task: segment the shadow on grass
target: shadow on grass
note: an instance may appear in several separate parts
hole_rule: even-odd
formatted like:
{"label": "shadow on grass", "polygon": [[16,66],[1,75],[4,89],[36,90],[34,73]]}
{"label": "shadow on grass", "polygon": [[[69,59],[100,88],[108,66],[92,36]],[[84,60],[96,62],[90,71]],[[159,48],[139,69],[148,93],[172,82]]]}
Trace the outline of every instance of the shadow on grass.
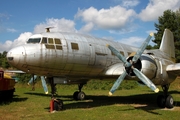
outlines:
{"label": "shadow on grass", "polygon": [[1,99],[0,102],[1,107],[3,105],[8,105],[12,103],[13,102],[19,102],[26,101],[28,98],[27,97],[21,98],[20,99],[18,95],[14,95],[13,98],[5,99]]}
{"label": "shadow on grass", "polygon": [[[157,97],[159,94],[163,94],[163,92],[161,92],[158,94],[153,93],[141,94],[125,96],[114,96],[96,95],[88,95],[86,96],[86,100],[78,101],[73,100],[71,95],[67,95],[57,96],[57,98],[59,98],[63,100],[64,102],[64,108],[65,110],[70,109],[78,109],[80,108],[85,109],[98,107],[105,106],[113,105],[117,105],[121,106],[122,105],[126,105],[131,104],[132,109],[121,109],[121,111],[126,111],[140,109],[149,113],[157,115],[162,115],[158,113],[153,111],[153,110],[160,109],[157,105]],[[46,97],[50,97],[52,95],[47,95],[39,93],[25,93],[25,94],[42,96]],[[180,94],[180,92],[178,91],[170,91],[169,94]],[[175,105],[176,106],[180,106],[180,101],[174,101]],[[44,109],[50,109],[48,108],[50,107],[46,108]]]}

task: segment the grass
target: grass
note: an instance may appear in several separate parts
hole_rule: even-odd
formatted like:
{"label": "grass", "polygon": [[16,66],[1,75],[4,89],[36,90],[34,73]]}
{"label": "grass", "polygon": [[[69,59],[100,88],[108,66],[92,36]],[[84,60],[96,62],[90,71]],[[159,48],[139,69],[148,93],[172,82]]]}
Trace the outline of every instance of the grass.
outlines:
{"label": "grass", "polygon": [[72,99],[72,95],[75,90],[74,87],[64,86],[58,86],[58,94],[59,94],[58,98],[61,98],[64,102],[65,110],[53,113],[49,113],[49,109],[50,95],[45,95],[40,85],[36,85],[36,90],[31,92],[31,87],[28,87],[25,85],[16,84],[16,91],[13,99],[9,101],[5,101],[0,103],[0,120],[17,120],[21,119],[32,120],[45,120],[43,119],[49,120],[53,119],[72,120],[80,120],[84,119],[89,120],[98,120],[106,119],[110,120],[119,119],[127,120],[138,119],[136,120],[142,119],[147,120],[151,119],[164,120],[169,120],[167,119],[175,120],[179,119],[180,107],[180,80],[176,80],[171,86],[169,92],[173,96],[175,103],[175,107],[172,109],[162,109],[157,107],[156,102],[156,98],[158,95],[149,90],[147,87],[143,87],[141,86],[131,90],[120,90],[116,91],[114,95],[110,97],[107,96],[108,90],[87,90],[89,89],[82,90],[87,94],[87,99],[82,101],[75,101]]}

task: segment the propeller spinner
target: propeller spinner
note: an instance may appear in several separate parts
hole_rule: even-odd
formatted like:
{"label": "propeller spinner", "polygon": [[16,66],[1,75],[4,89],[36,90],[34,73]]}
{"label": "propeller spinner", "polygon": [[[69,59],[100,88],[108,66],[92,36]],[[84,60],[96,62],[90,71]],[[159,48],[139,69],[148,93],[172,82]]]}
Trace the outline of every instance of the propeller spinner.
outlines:
{"label": "propeller spinner", "polygon": [[133,71],[136,76],[145,84],[155,92],[159,92],[159,90],[143,73],[136,68],[135,67],[134,65],[138,60],[141,56],[144,51],[150,40],[153,35],[153,33],[151,33],[144,42],[133,57],[131,61],[130,59],[129,63],[124,56],[118,51],[114,48],[112,46],[108,45],[107,46],[119,59],[123,62],[126,69],[118,78],[115,82],[110,91],[109,90],[109,95],[112,95],[117,89],[121,83],[124,79],[127,74],[128,74],[126,70],[128,69],[129,70]]}

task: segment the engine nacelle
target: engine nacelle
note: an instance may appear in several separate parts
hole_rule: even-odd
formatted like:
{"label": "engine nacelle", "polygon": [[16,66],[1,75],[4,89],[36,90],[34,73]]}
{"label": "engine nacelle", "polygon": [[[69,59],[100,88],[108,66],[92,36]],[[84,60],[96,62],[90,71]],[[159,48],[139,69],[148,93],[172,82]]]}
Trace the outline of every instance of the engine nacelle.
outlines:
{"label": "engine nacelle", "polygon": [[[156,63],[153,57],[147,54],[142,54],[140,58],[137,62],[133,64],[133,66],[143,73],[145,76],[152,80],[153,79],[156,77],[157,67]],[[136,75],[131,71],[133,70],[126,68],[128,74],[133,77],[134,76]],[[128,61],[132,60],[133,56],[131,56],[126,60]]]}
{"label": "engine nacelle", "polygon": [[141,71],[144,75],[147,75],[145,76],[152,80],[153,79],[156,77],[157,70],[157,66],[155,61],[153,57],[147,54],[143,54],[145,55],[142,55],[140,59],[141,61],[142,66]]}

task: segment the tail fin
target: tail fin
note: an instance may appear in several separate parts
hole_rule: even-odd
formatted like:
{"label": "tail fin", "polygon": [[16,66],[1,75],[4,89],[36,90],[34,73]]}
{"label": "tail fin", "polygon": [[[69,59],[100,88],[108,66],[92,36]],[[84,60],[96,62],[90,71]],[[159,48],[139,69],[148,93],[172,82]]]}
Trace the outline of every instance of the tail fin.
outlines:
{"label": "tail fin", "polygon": [[160,50],[169,56],[170,58],[175,59],[175,53],[174,38],[173,34],[169,29],[165,29],[163,35],[161,43],[159,50]]}

